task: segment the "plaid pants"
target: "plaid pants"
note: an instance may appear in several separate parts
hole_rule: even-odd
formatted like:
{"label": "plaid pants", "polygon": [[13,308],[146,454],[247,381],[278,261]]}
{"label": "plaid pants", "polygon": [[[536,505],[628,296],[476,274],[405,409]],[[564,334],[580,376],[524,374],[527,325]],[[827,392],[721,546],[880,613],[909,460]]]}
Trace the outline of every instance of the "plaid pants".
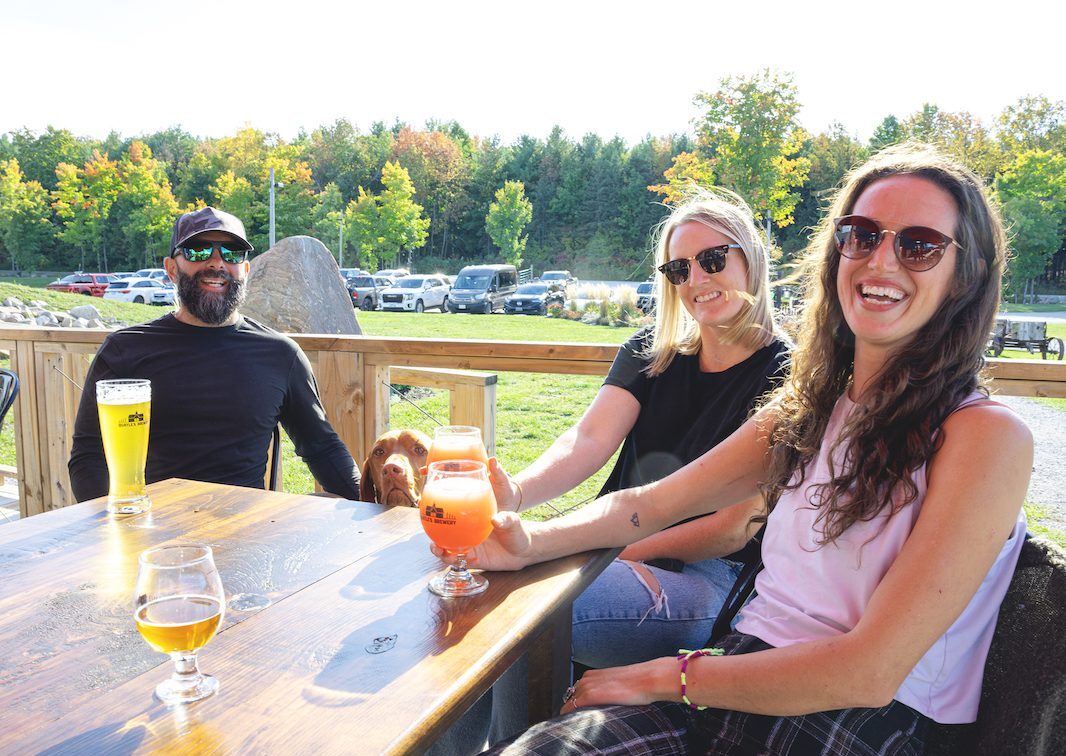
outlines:
{"label": "plaid pants", "polygon": [[[658,703],[645,706],[612,706],[584,709],[541,723],[514,740],[494,747],[489,753],[558,756],[565,754],[611,754],[635,756],[665,756],[669,754],[706,754],[774,756],[820,754],[827,756],[906,756],[922,754],[929,719],[905,705],[895,701],[882,708],[853,708],[789,717],[778,717],[715,709],[698,712],[678,703]],[[734,632],[718,643],[729,655],[766,649],[770,646],[753,637]]]}

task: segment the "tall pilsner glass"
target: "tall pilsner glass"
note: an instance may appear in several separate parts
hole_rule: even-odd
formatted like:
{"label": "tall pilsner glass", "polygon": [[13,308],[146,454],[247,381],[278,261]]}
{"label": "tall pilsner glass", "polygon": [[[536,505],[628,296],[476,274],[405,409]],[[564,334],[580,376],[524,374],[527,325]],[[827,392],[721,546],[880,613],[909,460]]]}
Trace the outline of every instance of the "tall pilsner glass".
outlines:
{"label": "tall pilsner glass", "polygon": [[110,478],[107,511],[116,514],[137,514],[147,511],[151,505],[145,482],[145,470],[149,436],[151,385],[150,380],[137,379],[98,380],[96,391],[102,441]]}

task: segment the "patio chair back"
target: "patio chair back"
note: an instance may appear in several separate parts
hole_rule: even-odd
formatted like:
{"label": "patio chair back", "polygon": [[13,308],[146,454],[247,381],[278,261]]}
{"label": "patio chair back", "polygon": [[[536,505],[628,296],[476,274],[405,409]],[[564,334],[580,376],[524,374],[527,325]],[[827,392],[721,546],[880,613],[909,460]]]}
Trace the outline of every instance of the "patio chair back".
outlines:
{"label": "patio chair back", "polygon": [[0,369],[0,425],[1,427],[8,412],[13,405],[19,391],[19,380],[17,374],[8,369]]}
{"label": "patio chair back", "polygon": [[973,725],[937,728],[931,735],[926,754],[974,755],[1051,756],[1066,753],[1066,552],[1049,541],[1038,538],[1026,538],[1009,588],[1001,607],[987,662],[977,722]]}

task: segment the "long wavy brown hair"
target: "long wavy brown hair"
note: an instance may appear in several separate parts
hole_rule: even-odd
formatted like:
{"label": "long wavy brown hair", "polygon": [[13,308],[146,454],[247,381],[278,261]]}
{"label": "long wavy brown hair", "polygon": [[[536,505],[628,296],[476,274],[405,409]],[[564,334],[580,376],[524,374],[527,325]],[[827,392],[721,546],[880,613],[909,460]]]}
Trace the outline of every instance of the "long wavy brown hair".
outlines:
{"label": "long wavy brown hair", "polygon": [[[833,407],[851,382],[854,359],[854,336],[844,319],[836,285],[840,256],[833,237],[833,219],[851,213],[859,197],[875,181],[899,174],[924,178],[950,194],[956,204],[959,219],[952,235],[957,242],[954,282],[941,306],[909,343],[891,355],[844,426],[836,444],[843,449],[841,469],[831,468],[831,479],[815,487],[810,504],[820,510],[821,544],[832,543],[855,522],[871,520],[887,508],[892,515],[916,499],[917,489],[911,474],[929,461],[937,449],[939,427],[965,396],[982,387],[984,352],[998,306],[1006,243],[1002,222],[980,179],[972,171],[927,146],[910,144],[887,148],[847,175],[827,215],[816,230],[802,264],[806,301],[790,377],[777,396],[781,411],[772,433],[769,473],[763,489],[770,509],[785,491],[799,488],[821,445]],[[840,450],[834,447],[830,459]]]}

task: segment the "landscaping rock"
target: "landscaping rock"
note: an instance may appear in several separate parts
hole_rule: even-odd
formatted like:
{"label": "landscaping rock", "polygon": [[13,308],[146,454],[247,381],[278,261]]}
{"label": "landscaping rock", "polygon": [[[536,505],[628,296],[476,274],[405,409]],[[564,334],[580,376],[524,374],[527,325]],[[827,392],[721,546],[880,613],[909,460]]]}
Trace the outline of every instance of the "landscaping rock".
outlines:
{"label": "landscaping rock", "polygon": [[85,327],[90,328],[107,328],[108,326],[103,322],[99,319],[90,319]]}
{"label": "landscaping rock", "polygon": [[100,313],[94,305],[88,304],[86,305],[80,305],[70,309],[69,314],[74,318],[79,318],[88,320],[99,319],[100,317]]}
{"label": "landscaping rock", "polygon": [[9,297],[3,301],[3,306],[19,309],[25,306],[23,302],[19,299],[15,297]]}
{"label": "landscaping rock", "polygon": [[51,312],[52,316],[56,319],[60,327],[72,327],[74,320],[71,315],[65,312]]}
{"label": "landscaping rock", "polygon": [[32,300],[28,303],[28,307],[32,308],[36,308],[40,310],[47,310],[48,306],[46,303],[40,300]]}
{"label": "landscaping rock", "polygon": [[318,240],[306,235],[284,238],[268,251],[252,260],[248,282],[248,297],[241,309],[242,313],[279,331],[297,333],[361,334],[350,296],[340,276],[337,264],[329,250]]}
{"label": "landscaping rock", "polygon": [[51,312],[42,312],[36,316],[35,322],[38,325],[46,327],[59,327],[59,322]]}

